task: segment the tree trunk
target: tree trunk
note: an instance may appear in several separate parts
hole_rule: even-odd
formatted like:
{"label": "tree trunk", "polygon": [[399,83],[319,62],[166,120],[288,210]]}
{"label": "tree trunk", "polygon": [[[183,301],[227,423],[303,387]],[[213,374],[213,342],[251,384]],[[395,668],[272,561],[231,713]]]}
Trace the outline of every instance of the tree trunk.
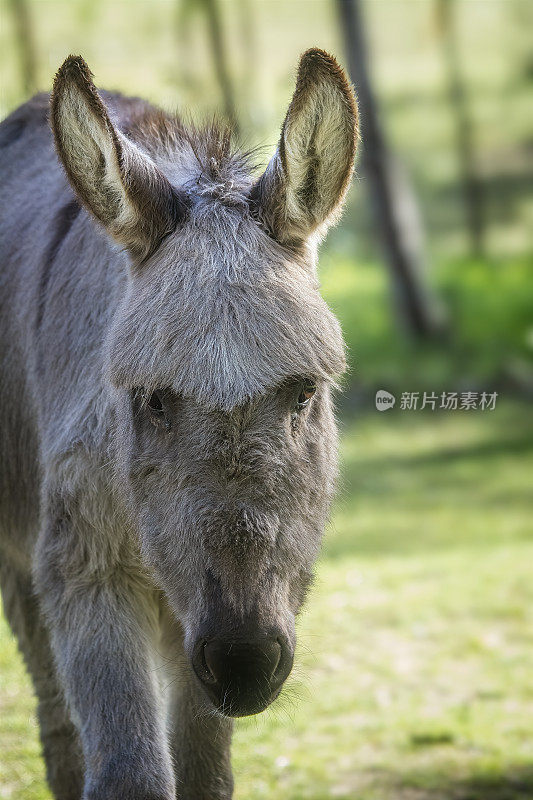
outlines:
{"label": "tree trunk", "polygon": [[257,124],[257,116],[261,114],[258,107],[259,99],[257,89],[257,69],[258,47],[256,32],[256,23],[254,15],[254,11],[251,0],[238,0],[237,5],[239,20],[239,35],[242,47],[244,71],[240,87],[240,93],[246,105],[249,119],[253,124]]}
{"label": "tree trunk", "polygon": [[238,134],[239,128],[233,89],[228,66],[227,53],[225,46],[220,15],[217,0],[201,0],[206,14],[216,76],[219,83],[223,99],[225,114],[233,130]]}
{"label": "tree trunk", "polygon": [[377,231],[391,276],[398,313],[405,329],[413,336],[420,339],[436,335],[441,329],[441,316],[435,302],[422,282],[420,268],[422,260],[418,212],[414,197],[396,162],[390,154],[379,120],[377,106],[370,80],[365,39],[359,0],[336,0],[344,37],[349,71],[358,95],[362,144],[362,158],[361,163],[371,197]]}
{"label": "tree trunk", "polygon": [[468,110],[468,103],[460,71],[457,37],[455,28],[454,11],[451,0],[436,0],[447,73],[448,92],[455,119],[457,149],[467,221],[470,238],[472,254],[478,256],[483,252],[483,202],[482,189],[475,170],[472,122]]}
{"label": "tree trunk", "polygon": [[26,0],[10,0],[11,7],[15,26],[15,32],[19,54],[22,87],[25,95],[30,96],[36,91],[37,85],[36,54],[32,22],[28,6]]}

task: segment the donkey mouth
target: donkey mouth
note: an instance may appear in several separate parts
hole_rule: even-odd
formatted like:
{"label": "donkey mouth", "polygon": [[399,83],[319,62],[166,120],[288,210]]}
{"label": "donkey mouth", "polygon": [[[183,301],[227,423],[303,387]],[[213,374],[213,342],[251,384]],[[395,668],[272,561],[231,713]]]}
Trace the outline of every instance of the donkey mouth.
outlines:
{"label": "donkey mouth", "polygon": [[279,695],[281,691],[281,687],[266,699],[256,696],[246,696],[241,693],[228,693],[221,703],[218,703],[211,698],[215,711],[225,717],[234,718],[238,718],[255,715],[264,711]]}

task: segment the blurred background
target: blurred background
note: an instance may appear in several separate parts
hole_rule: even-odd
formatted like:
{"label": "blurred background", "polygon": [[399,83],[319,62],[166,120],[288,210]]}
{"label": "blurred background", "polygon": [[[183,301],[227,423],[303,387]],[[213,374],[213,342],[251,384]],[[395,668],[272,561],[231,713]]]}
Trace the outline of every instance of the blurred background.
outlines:
{"label": "blurred background", "polygon": [[[533,413],[533,4],[526,0],[100,0],[0,0],[0,109],[3,117],[37,90],[49,91],[55,71],[69,52],[81,53],[92,67],[97,85],[139,95],[198,120],[217,114],[229,119],[245,147],[258,145],[265,164],[273,151],[292,90],[299,53],[313,45],[333,52],[349,71],[359,97],[362,137],[355,177],[342,222],[323,243],[320,276],[325,297],[341,319],[350,355],[350,371],[339,399],[343,468],[338,500],[317,572],[316,586],[300,624],[300,648],[292,684],[272,711],[237,724],[234,752],[237,800],[265,798],[292,800],[516,800],[533,796],[533,579]],[[0,799],[49,800],[39,749],[30,684],[5,622],[0,630]],[[374,393],[384,389],[397,397],[393,410],[377,411]],[[458,392],[458,409],[440,409],[442,393]],[[402,408],[403,393],[418,393],[418,408]],[[465,391],[477,398],[477,407],[460,408]],[[495,408],[481,408],[481,393],[493,395]],[[438,400],[422,409],[424,392]]]}

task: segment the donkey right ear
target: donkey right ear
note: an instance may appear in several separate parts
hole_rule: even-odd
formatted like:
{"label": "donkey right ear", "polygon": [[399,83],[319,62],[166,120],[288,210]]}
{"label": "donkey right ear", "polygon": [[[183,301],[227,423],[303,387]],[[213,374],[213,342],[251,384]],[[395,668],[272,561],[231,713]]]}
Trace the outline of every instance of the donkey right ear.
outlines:
{"label": "donkey right ear", "polygon": [[355,95],[345,73],[333,57],[314,47],[303,54],[300,61],[295,91],[284,121],[278,147],[266,170],[252,188],[250,198],[258,217],[273,236],[283,244],[297,246],[317,230],[323,233],[338,217],[353,170],[358,131],[358,117]]}
{"label": "donkey right ear", "polygon": [[51,98],[51,121],[57,150],[71,184],[80,199],[118,242],[126,246],[137,260],[142,260],[153,253],[163,238],[174,230],[185,209],[185,203],[149,157],[114,127],[93,82],[91,73],[85,61],[79,56],[68,56],[56,75]]}

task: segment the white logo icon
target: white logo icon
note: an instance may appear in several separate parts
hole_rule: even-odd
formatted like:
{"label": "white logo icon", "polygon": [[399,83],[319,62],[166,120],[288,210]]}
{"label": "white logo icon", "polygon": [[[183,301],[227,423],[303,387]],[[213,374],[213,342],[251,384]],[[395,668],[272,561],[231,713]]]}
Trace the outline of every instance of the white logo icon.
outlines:
{"label": "white logo icon", "polygon": [[395,404],[396,400],[395,396],[384,390],[379,390],[376,392],[375,401],[376,409],[380,411],[385,411],[393,408]]}

